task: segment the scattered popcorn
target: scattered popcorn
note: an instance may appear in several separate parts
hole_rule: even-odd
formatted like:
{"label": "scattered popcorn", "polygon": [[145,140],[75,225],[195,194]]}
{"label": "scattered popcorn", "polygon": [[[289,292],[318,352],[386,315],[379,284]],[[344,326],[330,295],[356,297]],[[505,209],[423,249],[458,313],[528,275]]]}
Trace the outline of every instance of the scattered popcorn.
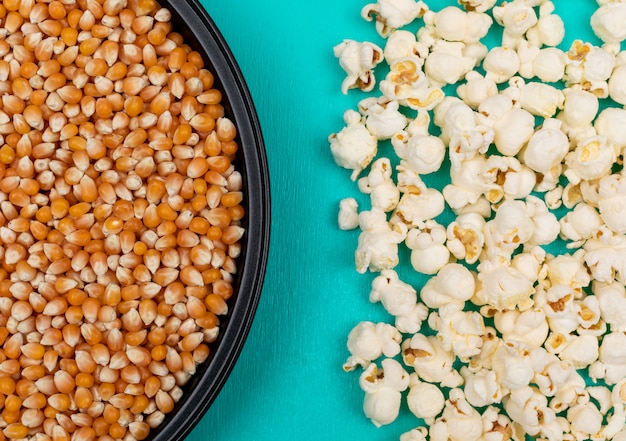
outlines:
{"label": "scattered popcorn", "polygon": [[474,295],[475,289],[475,281],[474,276],[469,269],[462,265],[457,263],[447,263],[435,276],[430,279],[422,289],[420,293],[421,300],[429,307],[435,309],[451,303],[457,304],[461,306]]}
{"label": "scattered popcorn", "polygon": [[[379,96],[368,96],[344,114],[345,127],[328,138],[335,163],[349,170],[361,193],[369,195],[369,207],[359,212],[355,198],[341,200],[338,219],[340,229],[361,229],[354,257],[358,273],[374,272],[369,301],[380,304],[393,317],[394,325],[363,321],[350,332],[345,370],[362,369],[360,384],[365,394],[364,413],[377,426],[393,422],[401,412],[403,391],[409,412],[427,424],[400,435],[400,441],[519,441],[530,436],[540,441],[626,440],[626,174],[623,169],[626,144],[626,64],[626,52],[619,47],[625,39],[625,0],[600,0],[589,24],[602,43],[601,47],[578,39],[562,51],[565,25],[551,0],[460,0],[458,5],[431,11],[422,0],[380,0],[361,9],[362,17],[374,24],[385,45],[347,40],[335,47],[335,54],[348,77],[341,83],[344,94],[354,88],[373,93],[376,83],[373,73],[384,60],[389,69],[378,85]],[[502,31],[498,46],[487,48],[482,39],[495,27]],[[414,270],[415,278],[405,277],[405,270]]]}
{"label": "scattered popcorn", "polygon": [[358,181],[358,186],[361,192],[370,195],[372,209],[373,208],[379,209],[385,212],[389,212],[397,206],[400,196],[400,192],[391,178],[392,168],[389,158],[381,158],[376,160],[371,164],[371,168],[367,177],[360,178]]}
{"label": "scattered popcorn", "polygon": [[416,333],[421,329],[421,325],[428,315],[428,309],[422,304],[417,302],[417,294],[415,290],[412,286],[401,281],[395,271],[391,270],[382,270],[380,276],[376,277],[372,283],[372,289],[370,293],[370,302],[381,302],[385,309],[392,315],[396,317],[396,329],[403,333]]}
{"label": "scattered popcorn", "polygon": [[395,359],[387,358],[381,362],[381,369],[375,363],[371,363],[363,372],[360,377],[360,385],[365,393],[365,396],[363,408],[366,415],[376,427],[392,423],[397,417],[399,413],[401,401],[401,392],[405,390],[409,384],[409,375]]}
{"label": "scattered popcorn", "polygon": [[353,198],[345,198],[340,201],[339,207],[338,222],[340,229],[345,230],[352,230],[358,228],[359,224],[358,215],[358,205],[357,201]]}
{"label": "scattered popcorn", "polygon": [[445,422],[445,426],[448,438],[453,441],[476,441],[482,436],[482,421],[481,416],[466,400],[463,391],[457,388],[450,391],[449,398],[445,403],[445,407],[439,422]]}
{"label": "scattered popcorn", "polygon": [[359,214],[359,226],[362,231],[359,236],[357,249],[355,253],[356,270],[360,273],[365,273],[368,269],[371,271],[379,271],[393,268],[399,263],[398,250],[398,244],[405,240],[406,232],[398,231],[393,230],[387,221],[385,213],[381,208],[375,208],[370,211],[364,211]]}
{"label": "scattered popcorn", "polygon": [[414,269],[420,273],[430,275],[436,273],[448,263],[450,259],[450,252],[445,245],[446,239],[446,233],[442,226],[433,221],[427,221],[424,229],[413,229],[408,232],[405,241],[406,246],[411,250],[411,263]]}
{"label": "scattered popcorn", "polygon": [[410,374],[410,388],[407,397],[407,403],[410,410],[415,416],[422,419],[428,424],[432,424],[436,417],[440,415],[445,405],[445,398],[440,388],[433,384],[420,381],[416,373]]}
{"label": "scattered popcorn", "polygon": [[352,329],[348,337],[347,347],[351,355],[344,365],[345,371],[354,370],[358,364],[365,369],[374,360],[378,359],[383,353],[387,357],[393,357],[400,352],[400,344],[402,336],[396,328],[386,323],[374,323],[366,321],[360,323]]}
{"label": "scattered popcorn", "polygon": [[597,9],[591,17],[590,23],[594,33],[605,43],[611,45],[617,45],[619,48],[619,43],[626,39],[626,30],[623,25],[626,20],[626,4],[619,1],[615,1],[609,3],[603,4]]}
{"label": "scattered popcorn", "polygon": [[337,164],[342,167],[353,170],[352,179],[355,180],[363,169],[368,166],[376,155],[378,144],[377,140],[369,131],[362,122],[360,113],[348,109],[344,115],[344,120],[347,125],[339,132],[329,136],[329,141],[332,154]]}
{"label": "scattered popcorn", "polygon": [[417,18],[423,16],[428,9],[427,5],[423,1],[407,0],[379,0],[374,4],[369,4],[364,7],[361,12],[362,17],[369,21],[375,19],[376,29],[381,36],[385,37],[395,30],[409,24]]}
{"label": "scattered popcorn", "polygon": [[566,54],[561,50],[557,48],[549,48],[540,49],[532,61],[532,75],[537,77],[542,81],[552,83],[561,81],[565,73],[565,69],[567,62]]}
{"label": "scattered popcorn", "polygon": [[382,97],[380,98],[366,98],[359,103],[359,109],[365,118],[365,124],[368,130],[379,140],[388,139],[405,128],[407,124],[407,119],[399,110],[399,102],[391,100],[390,101]]}
{"label": "scattered popcorn", "polygon": [[339,64],[343,68],[347,75],[342,84],[342,92],[347,95],[349,89],[357,88],[367,92],[373,90],[376,83],[373,71],[373,68],[383,60],[383,50],[375,44],[367,42],[362,43],[352,40],[344,40],[343,42],[334,47],[334,54],[339,60]]}

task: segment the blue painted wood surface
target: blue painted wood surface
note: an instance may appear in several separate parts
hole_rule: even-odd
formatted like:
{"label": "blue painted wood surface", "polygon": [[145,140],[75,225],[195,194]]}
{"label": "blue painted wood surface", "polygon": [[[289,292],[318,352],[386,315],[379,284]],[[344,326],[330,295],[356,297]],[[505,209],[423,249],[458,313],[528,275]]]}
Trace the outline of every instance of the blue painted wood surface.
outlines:
{"label": "blue painted wood surface", "polygon": [[[360,197],[356,185],[349,179],[349,172],[336,166],[328,149],[327,136],[343,127],[342,115],[345,109],[354,108],[363,94],[353,91],[345,97],[339,89],[344,76],[331,49],[345,38],[383,43],[372,25],[361,18],[360,11],[366,0],[334,0],[302,1],[202,0],[203,4],[224,35],[238,61],[253,96],[265,136],[272,186],[272,241],[265,285],[254,323],[242,353],[231,375],[214,404],[188,437],[189,441],[230,441],[397,440],[400,434],[413,428],[417,423],[404,404],[400,417],[394,424],[376,429],[364,416],[357,372],[345,373],[341,366],[348,354],[345,344],[348,331],[361,320],[390,320],[381,306],[371,304],[368,299],[372,275],[356,274],[353,256],[359,232],[339,231],[336,219],[339,200],[347,196]],[[556,0],[557,11],[567,19],[566,47],[576,37],[598,43],[589,30],[588,18],[597,5],[593,0]],[[427,3],[436,10],[455,1],[436,0]]]}

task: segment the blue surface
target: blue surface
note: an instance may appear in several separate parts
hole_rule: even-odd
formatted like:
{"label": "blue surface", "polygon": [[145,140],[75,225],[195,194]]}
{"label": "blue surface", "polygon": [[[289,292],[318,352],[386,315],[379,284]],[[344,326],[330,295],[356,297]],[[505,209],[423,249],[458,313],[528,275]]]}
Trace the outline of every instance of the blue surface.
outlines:
{"label": "blue surface", "polygon": [[[203,4],[221,30],[239,63],[255,101],[265,136],[272,186],[272,240],[266,281],[256,317],[244,349],[229,379],[214,404],[189,436],[188,441],[213,440],[287,441],[366,439],[371,441],[397,440],[400,434],[414,427],[417,422],[404,406],[400,417],[394,424],[377,429],[364,416],[357,372],[345,373],[341,367],[348,354],[345,345],[348,332],[360,320],[389,320],[381,306],[369,304],[368,296],[373,275],[358,275],[353,266],[358,231],[344,232],[338,229],[336,220],[338,203],[343,197],[358,196],[358,191],[348,172],[335,166],[328,147],[327,136],[343,127],[342,114],[345,109],[354,108],[363,94],[353,91],[347,96],[341,95],[340,86],[344,76],[332,52],[333,46],[346,38],[383,43],[371,24],[360,18],[360,9],[368,2],[359,0],[320,0],[315,2],[231,0],[202,0]],[[588,19],[597,4],[591,0],[556,0],[557,11],[567,18],[566,48],[576,36],[598,43],[589,30]],[[455,2],[439,0],[427,2],[434,10]]]}

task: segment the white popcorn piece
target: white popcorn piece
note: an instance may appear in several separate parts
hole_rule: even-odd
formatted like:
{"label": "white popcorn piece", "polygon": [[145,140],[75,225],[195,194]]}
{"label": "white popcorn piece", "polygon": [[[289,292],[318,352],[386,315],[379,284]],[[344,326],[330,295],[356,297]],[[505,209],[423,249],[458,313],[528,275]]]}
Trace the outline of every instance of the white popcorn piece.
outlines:
{"label": "white popcorn piece", "polygon": [[408,232],[405,243],[411,251],[411,263],[414,269],[423,274],[431,275],[436,273],[444,266],[449,263],[450,257],[450,253],[448,249],[445,245],[446,239],[446,232],[442,226],[433,221],[427,221],[424,229],[413,229]]}
{"label": "white popcorn piece", "polygon": [[502,118],[505,113],[514,107],[512,97],[506,94],[499,93],[490,97],[489,97],[479,105],[478,110],[475,116],[477,123],[493,128],[496,122]]}
{"label": "white popcorn piece", "polygon": [[548,290],[539,289],[535,298],[536,306],[543,309],[546,315],[551,331],[564,335],[568,335],[578,328],[577,309],[574,300],[576,293],[572,287],[565,285],[552,285]]}
{"label": "white popcorn piece", "polygon": [[610,144],[604,136],[597,135],[585,139],[579,143],[574,151],[568,153],[565,160],[568,168],[564,173],[567,178],[573,183],[577,183],[581,180],[593,180],[601,178],[605,175],[610,173],[611,169],[617,158],[617,152],[615,146]]}
{"label": "white popcorn piece", "polygon": [[533,71],[533,64],[534,60],[540,52],[540,47],[536,45],[532,44],[527,40],[522,38],[518,40],[516,49],[520,62],[520,66],[518,72],[519,76],[526,79],[530,79],[534,76]]}
{"label": "white popcorn piece", "polygon": [[624,86],[626,83],[626,65],[621,65],[614,69],[608,82],[608,89],[609,97],[616,102],[625,106],[626,102],[626,93],[624,90]]}
{"label": "white popcorn piece", "polygon": [[559,220],[560,226],[560,236],[564,239],[573,241],[573,247],[579,247],[588,239],[593,238],[603,225],[602,218],[595,208],[586,203],[581,202]]}
{"label": "white popcorn piece", "polygon": [[502,192],[502,196],[506,199],[522,199],[530,195],[536,183],[536,175],[531,169],[521,164],[519,160],[513,157],[493,155],[487,159],[485,166],[485,176],[492,182],[500,187],[500,191],[493,189],[485,194],[485,195],[490,202],[496,202],[500,199],[500,195],[494,196],[494,193],[498,193]]}
{"label": "white popcorn piece", "polygon": [[622,283],[626,283],[626,236],[622,235],[615,235],[608,231],[602,231],[602,236],[598,239],[591,239],[586,241],[584,245],[585,255],[585,262],[595,280],[599,282],[612,282],[614,279]]}
{"label": "white popcorn piece", "polygon": [[518,54],[514,49],[506,47],[495,47],[490,50],[483,61],[483,68],[486,73],[485,77],[494,81],[499,84],[507,81],[518,72],[521,63]]}
{"label": "white popcorn piece", "polygon": [[575,290],[579,291],[590,284],[591,280],[590,276],[585,265],[585,251],[579,250],[572,254],[562,254],[548,258],[546,261],[546,265],[548,272],[547,276],[552,286],[559,285],[568,286]]}
{"label": "white popcorn piece", "polygon": [[433,384],[420,381],[416,373],[410,374],[410,388],[407,397],[407,404],[410,410],[415,416],[424,420],[428,424],[432,424],[436,417],[440,415],[445,405],[445,398],[440,388]]}
{"label": "white popcorn piece", "polygon": [[494,322],[496,329],[501,332],[503,339],[509,341],[518,341],[523,343],[529,348],[534,349],[542,346],[546,339],[549,332],[549,326],[544,312],[539,309],[529,309],[522,312],[516,310],[498,311],[494,317]]}
{"label": "white popcorn piece", "polygon": [[529,348],[522,343],[517,341],[504,341],[504,344],[500,345],[493,355],[492,368],[496,375],[498,382],[504,390],[504,393],[525,387],[530,383],[534,376],[534,372],[531,361]]}
{"label": "white popcorn piece", "polygon": [[370,211],[364,211],[359,214],[359,225],[362,231],[359,236],[357,249],[355,253],[355,262],[358,273],[365,273],[368,269],[374,272],[393,268],[397,265],[399,260],[398,253],[398,244],[405,239],[406,231],[401,231],[393,230],[387,221],[385,212],[380,209],[375,208]]}
{"label": "white popcorn piece", "polygon": [[379,209],[385,212],[389,212],[397,206],[400,196],[400,192],[396,186],[391,176],[392,172],[392,167],[389,158],[379,158],[372,163],[368,177],[363,177],[358,180],[358,186],[361,192],[370,195],[372,209]]}
{"label": "white popcorn piece", "polygon": [[358,366],[365,368],[369,366],[372,361],[377,359],[384,354],[387,357],[395,357],[400,351],[400,344],[402,337],[399,331],[391,325],[384,323],[376,323],[364,321],[357,324],[349,333],[348,338],[347,347],[351,355],[344,364],[343,368],[347,371],[353,370]]}
{"label": "white popcorn piece", "polygon": [[598,204],[600,215],[606,226],[618,234],[626,234],[626,175],[613,174],[605,177],[599,180]]}
{"label": "white popcorn piece", "polygon": [[617,108],[610,107],[601,111],[594,122],[594,126],[598,135],[606,137],[607,141],[611,144],[617,145],[623,149],[626,145],[626,110]]}
{"label": "white popcorn piece", "polygon": [[347,75],[342,84],[342,93],[347,94],[349,89],[356,88],[367,92],[373,90],[376,83],[373,68],[383,60],[383,50],[373,43],[367,42],[359,42],[347,39],[333,48],[334,54],[339,60],[340,65]]}
{"label": "white popcorn piece", "polygon": [[399,202],[390,220],[391,224],[400,223],[406,226],[406,228],[424,228],[425,222],[438,216],[444,211],[445,205],[443,196],[438,190],[426,187],[417,173],[401,161],[401,164],[397,167],[398,173],[398,189],[403,193]]}
{"label": "white popcorn piece", "polygon": [[466,56],[464,52],[466,45],[461,42],[453,42],[441,40],[437,40],[433,46],[429,55],[424,64],[424,71],[428,77],[430,84],[437,87],[441,87],[447,84],[454,84],[463,78],[465,74],[474,68],[479,60]]}
{"label": "white popcorn piece", "polygon": [[429,279],[420,292],[420,298],[429,308],[439,308],[452,303],[463,306],[465,301],[469,300],[474,294],[476,285],[474,277],[471,271],[461,264],[455,263],[448,263],[434,276]]}
{"label": "white popcorn piece", "polygon": [[540,246],[534,245],[526,245],[524,251],[513,256],[511,260],[511,266],[517,270],[533,283],[538,282],[543,283],[547,275],[547,268],[545,264],[546,256],[547,256],[546,251]]}
{"label": "white popcorn piece", "polygon": [[465,78],[466,82],[458,86],[456,90],[457,94],[463,101],[466,104],[473,109],[477,109],[480,104],[488,98],[498,93],[498,88],[494,80],[484,78],[481,74],[475,71],[471,71],[466,74]]}
{"label": "white popcorn piece", "polygon": [[562,18],[558,15],[553,13],[554,9],[553,3],[549,1],[543,1],[540,6],[538,22],[526,32],[526,36],[529,42],[534,45],[540,47],[543,45],[548,46],[556,46],[560,45],[564,38],[565,34],[565,27]]}
{"label": "white popcorn piece", "polygon": [[[535,224],[536,220],[533,219],[528,205],[519,200],[506,200],[498,207],[495,217],[486,224],[485,228],[485,232],[493,246],[501,248],[513,250],[530,241],[535,233]],[[534,212],[540,211],[533,208]],[[536,201],[541,201],[537,198]]]}
{"label": "white popcorn piece", "polygon": [[462,390],[458,388],[450,390],[448,401],[447,399],[440,421],[445,421],[446,426],[449,439],[453,441],[476,441],[480,439],[482,435],[482,419],[480,414],[468,403]]}
{"label": "white popcorn piece", "polygon": [[473,372],[465,366],[460,369],[460,373],[464,379],[463,389],[468,403],[476,407],[482,407],[501,402],[503,395],[500,385],[493,370],[483,369]]}
{"label": "white popcorn piece", "polygon": [[417,41],[415,33],[405,30],[395,30],[388,35],[384,49],[384,57],[388,65],[391,65],[400,60],[406,58],[412,58],[425,59],[428,54],[428,48],[422,43]]}
{"label": "white popcorn piece", "polygon": [[580,40],[575,40],[572,44],[568,53],[569,62],[566,67],[564,79],[566,82],[566,87],[577,85],[601,98],[606,98],[608,95],[608,81],[615,65],[615,56],[611,53],[603,49],[596,47],[589,43],[584,43]]}
{"label": "white popcorn piece", "polygon": [[591,365],[588,370],[589,376],[592,380],[603,379],[607,385],[613,385],[626,378],[626,364],[624,360],[624,349],[614,344],[624,344],[623,333],[616,333],[612,332],[604,336],[599,353],[599,360]]}
{"label": "white popcorn piece", "polygon": [[485,12],[491,9],[495,4],[497,0],[460,0],[459,3],[468,11]]}
{"label": "white popcorn piece", "polygon": [[586,127],[592,124],[598,112],[599,106],[599,100],[595,95],[585,90],[571,89],[564,90],[565,100],[562,113],[560,117],[568,127]]}
{"label": "white popcorn piece", "polygon": [[499,152],[507,156],[515,156],[529,140],[535,132],[535,121],[533,115],[525,109],[515,108],[506,112],[493,126],[494,134],[494,143]]}
{"label": "white popcorn piece", "polygon": [[358,112],[351,110],[347,110],[344,115],[344,120],[346,125],[340,132],[330,135],[328,139],[330,146],[331,152],[337,165],[353,171],[351,178],[355,181],[361,171],[368,166],[375,156],[377,152],[378,142],[376,138],[371,134],[362,121],[361,116]]}
{"label": "white popcorn piece", "polygon": [[496,265],[490,270],[481,270],[478,274],[478,280],[481,282],[472,301],[474,303],[478,305],[488,305],[497,310],[503,310],[514,309],[525,310],[533,306],[534,302],[532,296],[535,292],[532,281],[528,280],[520,271],[512,267]]}
{"label": "white popcorn piece", "polygon": [[609,325],[612,331],[617,332],[626,332],[626,288],[620,283],[615,282],[611,283],[595,283],[591,286],[598,301],[602,319]]}
{"label": "white popcorn piece", "polygon": [[571,361],[576,369],[583,369],[585,368],[597,360],[599,355],[599,348],[598,337],[591,335],[582,335],[578,336],[574,336],[566,343],[564,348],[559,353],[559,359]]}
{"label": "white popcorn piece", "polygon": [[447,230],[447,240],[446,245],[455,258],[464,260],[469,264],[475,263],[478,259],[482,251],[484,243],[484,236],[483,231],[486,224],[485,220],[480,214],[474,213],[466,213],[458,216],[455,221],[449,224]]}
{"label": "white popcorn piece", "polygon": [[520,433],[514,433],[516,429],[509,418],[505,414],[501,413],[500,409],[494,406],[489,406],[482,414],[483,433],[482,438],[486,441],[502,441],[508,439],[520,439],[524,436]]}
{"label": "white popcorn piece", "polygon": [[[614,399],[613,412],[610,416],[607,417],[607,424],[601,429],[601,435],[604,435],[607,439],[611,439],[618,441],[626,439],[626,412],[624,408],[623,400],[619,399]],[[614,387],[614,391],[623,394],[623,382],[621,387],[619,387],[620,383]]]}
{"label": "white popcorn piece", "polygon": [[521,425],[525,433],[534,436],[541,434],[551,440],[557,440],[563,438],[563,432],[555,413],[548,405],[547,398],[536,389],[531,387],[525,387],[513,391],[504,401],[506,411],[513,421]]}
{"label": "white popcorn piece", "polygon": [[480,41],[487,33],[493,21],[489,15],[474,11],[466,12],[459,8],[454,6],[450,6],[442,9],[436,13],[430,11],[425,14],[424,20],[427,25],[433,25],[437,36],[443,40],[469,43],[475,43]]}
{"label": "white popcorn piece", "polygon": [[457,387],[461,385],[463,380],[459,373],[453,368],[454,360],[454,354],[444,350],[439,339],[435,336],[427,336],[417,333],[409,339],[402,342],[402,356],[405,364],[414,368],[417,375],[423,380],[430,383],[438,383],[445,387]]}
{"label": "white popcorn piece", "polygon": [[535,373],[533,382],[546,397],[553,397],[564,384],[568,383],[569,379],[575,371],[571,363],[560,360],[559,357],[542,347],[532,349],[530,356],[533,369]]}
{"label": "white popcorn piece", "polygon": [[[480,354],[471,358],[470,362],[466,367],[472,372],[477,372],[483,369],[492,370],[494,355],[500,346],[504,344],[504,342],[498,335],[496,329],[486,326],[484,334],[482,336],[483,341]],[[484,309],[481,309],[481,314],[485,317],[489,317],[490,315],[487,310],[493,310],[489,307],[485,307]]]}
{"label": "white popcorn piece", "polygon": [[361,113],[365,118],[365,124],[368,130],[379,140],[389,139],[397,133],[402,131],[406,126],[408,122],[407,118],[399,111],[399,103],[396,101],[390,101],[383,97],[378,98],[373,97],[364,99],[359,102],[359,109]]}
{"label": "white popcorn piece", "polygon": [[396,272],[392,270],[383,270],[380,275],[375,278],[372,283],[372,288],[369,298],[372,303],[380,302],[387,311],[396,318],[396,329],[403,333],[416,333],[421,329],[421,325],[428,315],[428,310],[425,305],[417,302],[417,294],[414,288],[410,285],[400,280]]}
{"label": "white popcorn piece", "polygon": [[[564,188],[559,185],[552,184],[553,188],[549,190],[545,191],[544,198],[547,207],[551,210],[556,210],[560,208],[563,204],[562,195],[563,197]],[[538,192],[542,190],[537,189]]]}
{"label": "white popcorn piece", "polygon": [[579,439],[585,439],[598,433],[602,426],[603,417],[597,408],[593,403],[589,402],[588,403],[575,405],[567,410],[567,418],[570,424],[571,433]]}
{"label": "white popcorn piece", "polygon": [[[398,132],[391,140],[395,152],[398,157],[404,160],[407,166],[419,174],[429,174],[439,170],[445,157],[446,147],[442,140],[438,137],[428,134],[427,126],[430,121],[427,111],[419,111],[416,119],[412,121],[406,131]],[[422,129],[424,123],[426,124],[425,129]]]}
{"label": "white popcorn piece", "polygon": [[390,70],[385,79],[380,82],[380,90],[387,99],[397,101],[401,104],[417,110],[429,110],[433,108],[443,99],[444,95],[443,91],[438,87],[431,87],[431,84],[422,70],[423,60],[417,57],[412,56],[404,58],[400,58],[390,65]]}
{"label": "white popcorn piece", "polygon": [[534,58],[532,62],[532,74],[542,81],[552,83],[561,81],[564,77],[567,60],[566,54],[561,49],[550,47],[541,49]]}
{"label": "white popcorn piece", "polygon": [[452,170],[458,171],[464,161],[470,160],[476,157],[478,153],[485,153],[493,140],[493,132],[490,128],[477,124],[477,113],[459,99],[444,101],[435,108],[435,116],[434,121],[441,129],[441,140],[449,145],[449,155],[452,166]]}
{"label": "white popcorn piece", "polygon": [[429,319],[429,325],[432,329],[437,331],[437,336],[442,343],[443,350],[451,351],[463,362],[468,362],[471,357],[479,354],[483,342],[481,338],[485,331],[485,328],[482,316],[477,312],[463,311],[462,307],[457,304],[447,304],[438,309],[438,311],[430,314]]}
{"label": "white popcorn piece", "polygon": [[562,122],[556,119],[549,118],[544,121],[543,126],[532,135],[521,154],[521,157],[525,165],[537,172],[545,175],[550,173],[551,169],[558,167],[560,176],[560,165],[569,150],[569,141],[566,135],[560,129]]}
{"label": "white popcorn piece", "polygon": [[364,6],[361,11],[361,15],[365,20],[370,21],[375,20],[377,33],[384,37],[388,36],[393,30],[403,27],[423,15],[428,9],[427,5],[422,1],[408,0],[378,0],[378,2]]}
{"label": "white popcorn piece", "polygon": [[560,229],[559,223],[555,215],[549,211],[544,201],[534,196],[528,196],[526,199],[526,205],[528,214],[532,220],[534,228],[532,236],[528,243],[534,245],[546,245],[551,243],[558,237]]}
{"label": "white popcorn piece", "polygon": [[538,19],[536,14],[531,5],[519,0],[515,0],[511,2],[506,2],[499,6],[493,7],[493,14],[496,21],[504,27],[503,41],[508,38],[513,39],[518,38],[525,34],[528,30],[536,24]]}
{"label": "white popcorn piece", "polygon": [[407,432],[403,433],[400,437],[400,441],[428,441],[427,434],[428,436],[428,430],[424,427],[418,427]]}
{"label": "white popcorn piece", "polygon": [[622,2],[616,1],[603,4],[592,14],[590,22],[593,32],[605,43],[612,45],[619,45],[626,37],[626,31],[623,24],[626,20],[626,5]]}
{"label": "white popcorn piece", "polygon": [[339,208],[338,221],[339,228],[343,230],[351,230],[355,229],[359,226],[358,215],[358,204],[355,198],[345,198],[340,201]]}
{"label": "white popcorn piece", "polygon": [[370,364],[366,370],[361,374],[359,382],[362,390],[365,392],[365,396],[363,408],[366,416],[371,419],[372,423],[377,427],[392,423],[397,417],[399,413],[401,401],[401,392],[405,390],[409,384],[409,375],[395,359],[387,358],[381,361],[381,368],[378,368],[375,363]]}
{"label": "white popcorn piece", "polygon": [[533,81],[526,83],[519,77],[515,77],[509,81],[510,87],[503,92],[510,95],[517,100],[521,108],[536,116],[547,118],[553,117],[559,109],[563,108],[565,97],[562,91],[550,85]]}

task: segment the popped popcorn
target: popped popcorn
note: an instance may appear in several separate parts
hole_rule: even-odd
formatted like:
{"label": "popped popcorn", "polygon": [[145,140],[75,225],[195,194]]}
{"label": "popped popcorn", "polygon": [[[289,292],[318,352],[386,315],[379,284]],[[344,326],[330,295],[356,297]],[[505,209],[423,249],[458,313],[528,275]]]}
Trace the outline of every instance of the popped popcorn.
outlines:
{"label": "popped popcorn", "polygon": [[[350,333],[345,370],[365,369],[360,380],[365,393],[364,412],[375,425],[389,424],[397,418],[404,389],[409,411],[427,424],[400,435],[401,441],[520,440],[529,435],[541,441],[626,440],[626,287],[626,173],[622,170],[626,146],[626,110],[614,106],[626,104],[626,53],[619,48],[626,35],[623,29],[624,0],[600,0],[589,24],[603,43],[601,47],[576,39],[566,52],[559,48],[565,36],[565,25],[551,0],[460,0],[459,5],[431,11],[421,0],[380,0],[361,9],[365,20],[374,20],[377,33],[386,40],[383,49],[345,40],[345,55],[337,55],[348,76],[341,88],[374,91],[374,68],[383,60],[390,69],[378,86],[380,94],[360,100],[357,110],[344,113],[345,128],[328,139],[337,164],[351,171],[360,191],[369,196],[369,207],[359,213],[355,198],[345,198],[340,204],[339,222],[341,229],[361,228],[355,256],[357,272],[375,272],[369,300],[380,304],[393,318],[395,326],[362,322]],[[494,26],[503,30],[499,46],[488,48],[482,41]],[[383,369],[391,371],[389,382],[376,364],[382,356]],[[406,269],[415,271],[416,279],[398,277]],[[602,380],[604,385],[587,385],[583,373],[593,381]],[[568,210],[556,217],[554,210]]]}
{"label": "popped popcorn", "polygon": [[383,60],[383,50],[375,44],[367,42],[362,43],[354,40],[344,40],[343,42],[334,47],[334,54],[339,60],[339,64],[343,68],[347,75],[342,84],[342,93],[347,94],[348,90],[352,88],[358,88],[364,91],[371,91],[375,86],[376,82],[373,71],[373,68]]}
{"label": "popped popcorn", "polygon": [[411,250],[411,263],[414,269],[423,274],[435,274],[444,266],[449,263],[450,257],[450,252],[445,245],[446,239],[446,233],[442,226],[433,221],[427,221],[423,229],[411,229],[407,234],[405,241],[406,246]]}
{"label": "popped popcorn", "polygon": [[374,360],[378,358],[383,354],[387,357],[393,357],[400,352],[400,344],[402,336],[396,328],[386,323],[376,323],[365,321],[358,324],[351,330],[348,339],[347,347],[351,355],[343,366],[345,370],[354,370],[358,364],[365,369]]}
{"label": "popped popcorn", "polygon": [[445,405],[445,398],[440,388],[433,384],[421,381],[416,373],[410,374],[409,392],[407,396],[407,403],[410,410],[415,416],[422,419],[428,424],[434,422],[435,418],[440,415]]}
{"label": "popped popcorn", "polygon": [[359,214],[359,225],[362,231],[359,236],[357,249],[355,252],[355,259],[357,271],[362,274],[368,270],[373,271],[379,271],[393,268],[397,265],[399,260],[398,253],[398,244],[404,240],[406,233],[401,231],[393,230],[387,221],[385,213],[381,208],[375,208],[370,211],[364,211]]}
{"label": "popped popcorn", "polygon": [[381,158],[376,160],[371,164],[371,168],[367,177],[360,178],[358,181],[358,186],[361,192],[370,195],[371,203],[372,208],[380,209],[385,212],[389,212],[397,206],[400,196],[400,192],[391,178],[392,168],[389,158]]}
{"label": "popped popcorn", "polygon": [[427,5],[422,1],[408,0],[378,0],[378,2],[373,4],[369,4],[363,7],[361,14],[364,19],[370,21],[375,19],[376,29],[380,35],[384,37],[390,34],[394,30],[402,27],[410,23],[415,19],[422,16],[428,9]]}
{"label": "popped popcorn", "polygon": [[345,198],[340,201],[340,204],[338,218],[338,223],[339,227],[343,230],[351,230],[355,229],[359,226],[358,215],[358,204],[355,198]]}
{"label": "popped popcorn", "polygon": [[370,295],[370,302],[381,302],[384,307],[391,315],[395,316],[395,326],[397,330],[403,333],[416,333],[421,329],[421,325],[428,315],[428,309],[421,303],[417,302],[417,294],[415,290],[412,286],[401,281],[395,271],[391,270],[383,270],[380,275],[373,280]]}
{"label": "popped popcorn", "polygon": [[395,359],[386,358],[381,363],[381,369],[375,363],[371,363],[363,372],[360,377],[360,385],[365,393],[363,409],[367,417],[371,419],[374,425],[379,426],[392,423],[398,417],[401,401],[401,392],[405,390],[409,384],[409,375]]}
{"label": "popped popcorn", "polygon": [[344,115],[344,119],[346,126],[339,133],[329,135],[329,141],[332,154],[337,164],[342,167],[353,170],[351,177],[354,181],[363,169],[368,166],[377,153],[378,141],[369,131],[362,122],[361,116],[357,111],[347,110]]}

